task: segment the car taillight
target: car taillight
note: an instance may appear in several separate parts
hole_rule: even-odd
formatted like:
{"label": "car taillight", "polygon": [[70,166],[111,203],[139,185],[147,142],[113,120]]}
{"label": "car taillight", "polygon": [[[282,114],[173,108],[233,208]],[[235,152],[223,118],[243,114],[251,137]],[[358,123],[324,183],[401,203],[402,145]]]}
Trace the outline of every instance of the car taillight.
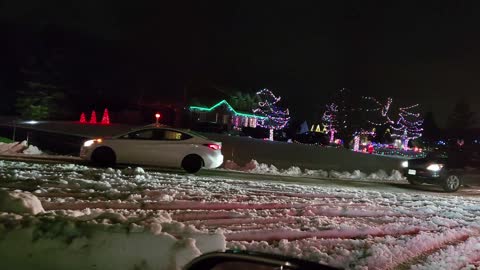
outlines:
{"label": "car taillight", "polygon": [[215,144],[204,144],[204,146],[206,146],[214,150],[221,150],[221,145]]}

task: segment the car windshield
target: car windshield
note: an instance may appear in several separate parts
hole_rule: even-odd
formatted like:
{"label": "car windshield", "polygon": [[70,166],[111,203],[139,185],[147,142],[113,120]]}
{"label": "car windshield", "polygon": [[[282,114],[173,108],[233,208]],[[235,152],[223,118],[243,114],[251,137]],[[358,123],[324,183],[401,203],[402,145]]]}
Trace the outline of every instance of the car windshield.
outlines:
{"label": "car windshield", "polygon": [[0,240],[0,269],[182,269],[194,258],[213,252],[271,253],[347,269],[480,269],[480,1],[152,1],[94,1],[13,0],[0,2]]}

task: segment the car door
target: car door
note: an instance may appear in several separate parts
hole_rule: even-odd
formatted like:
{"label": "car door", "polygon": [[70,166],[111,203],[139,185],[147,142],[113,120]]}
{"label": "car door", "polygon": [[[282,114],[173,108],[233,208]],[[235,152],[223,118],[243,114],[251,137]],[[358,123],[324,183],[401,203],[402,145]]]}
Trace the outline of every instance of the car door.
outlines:
{"label": "car door", "polygon": [[116,154],[117,158],[117,162],[121,163],[132,164],[145,164],[145,160],[149,160],[145,157],[152,155],[152,146],[154,145],[156,133],[155,134],[155,129],[144,129],[135,131],[129,133],[109,142]]}
{"label": "car door", "polygon": [[169,129],[163,129],[157,133],[158,146],[155,148],[159,151],[158,155],[158,159],[156,160],[154,165],[162,166],[175,167],[180,167],[182,161],[188,151],[188,149],[192,147],[189,142],[192,137],[190,135],[177,130]]}

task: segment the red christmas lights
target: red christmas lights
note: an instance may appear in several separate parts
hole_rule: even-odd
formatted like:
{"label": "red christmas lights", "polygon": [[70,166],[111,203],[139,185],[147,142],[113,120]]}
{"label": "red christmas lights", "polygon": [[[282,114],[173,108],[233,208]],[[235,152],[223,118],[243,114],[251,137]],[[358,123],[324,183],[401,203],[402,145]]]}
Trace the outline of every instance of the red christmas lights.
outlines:
{"label": "red christmas lights", "polygon": [[83,124],[87,122],[86,119],[86,117],[84,112],[82,112],[80,118],[79,122]]}
{"label": "red christmas lights", "polygon": [[90,118],[90,122],[88,123],[92,124],[96,124],[97,122],[96,114],[95,110],[92,110],[91,116]]}
{"label": "red christmas lights", "polygon": [[109,113],[107,108],[105,108],[103,114],[101,122],[101,124],[108,125],[110,124],[110,120]]}

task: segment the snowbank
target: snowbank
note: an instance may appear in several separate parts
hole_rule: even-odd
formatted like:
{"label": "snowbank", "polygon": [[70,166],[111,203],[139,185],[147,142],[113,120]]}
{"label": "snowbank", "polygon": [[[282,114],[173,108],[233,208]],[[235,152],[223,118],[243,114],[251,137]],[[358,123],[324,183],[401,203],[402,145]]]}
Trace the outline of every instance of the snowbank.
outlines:
{"label": "snowbank", "polygon": [[1,223],[9,223],[8,227],[0,226],[0,234],[3,238],[0,242],[0,252],[2,259],[2,268],[9,269],[102,269],[106,270],[133,269],[180,269],[194,258],[204,253],[225,250],[225,237],[219,233],[202,233],[186,227],[177,225],[175,230],[164,232],[161,227],[167,225],[150,220],[149,227],[133,223],[127,224],[110,224],[104,219],[102,224],[91,221],[79,221],[72,218],[49,216],[38,218],[22,218],[4,215],[0,217]]}
{"label": "snowbank", "polygon": [[34,215],[45,212],[40,201],[36,196],[30,193],[24,192],[15,191],[9,192],[4,190],[0,190],[0,212],[4,212],[15,213],[19,214],[26,213],[34,214]]}
{"label": "snowbank", "polygon": [[294,166],[287,169],[279,169],[273,165],[271,165],[260,163],[255,160],[252,160],[243,166],[241,166],[230,160],[224,162],[224,169],[229,170],[260,174],[288,175],[289,176],[304,176],[325,178],[348,179],[366,180],[389,181],[406,181],[399,170],[394,170],[389,174],[383,170],[379,170],[376,172],[368,174],[364,173],[359,170],[356,170],[351,173],[346,171],[340,172],[333,170],[329,172],[322,170],[299,169],[301,168]]}
{"label": "snowbank", "polygon": [[0,143],[0,154],[17,154],[21,153],[29,155],[39,155],[44,153],[37,147],[32,145],[28,145],[27,141],[21,141],[23,142],[4,143]]}
{"label": "snowbank", "polygon": [[44,153],[37,147],[32,145],[29,145],[24,151],[23,149],[23,154],[32,155],[40,155]]}

